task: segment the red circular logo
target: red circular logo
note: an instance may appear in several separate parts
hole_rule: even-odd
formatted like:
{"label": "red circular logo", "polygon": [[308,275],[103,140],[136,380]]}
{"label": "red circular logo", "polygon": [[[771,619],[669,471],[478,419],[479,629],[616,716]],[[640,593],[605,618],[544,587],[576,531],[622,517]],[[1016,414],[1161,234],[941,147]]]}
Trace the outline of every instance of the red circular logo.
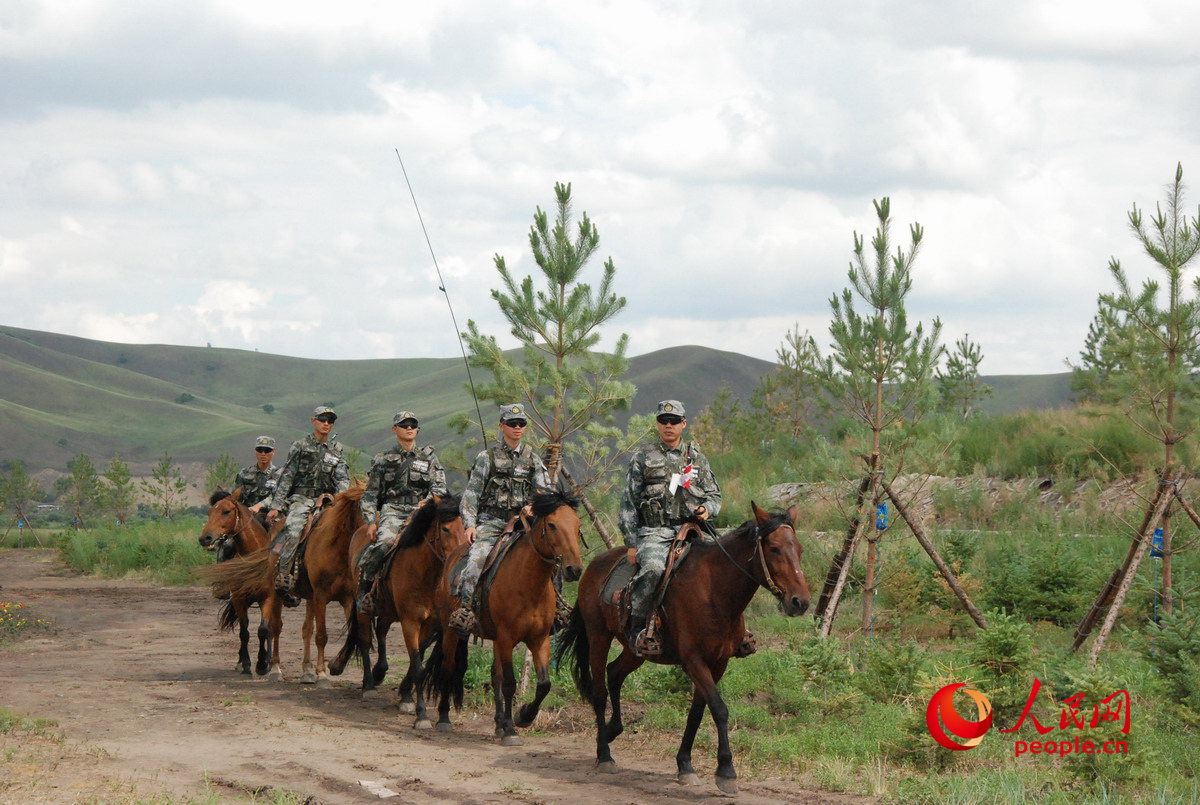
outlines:
{"label": "red circular logo", "polygon": [[[931,735],[941,746],[957,751],[966,750],[978,745],[991,725],[993,716],[990,701],[981,692],[963,687],[966,683],[954,683],[944,687],[934,694],[927,707],[926,716],[927,725]],[[978,711],[978,721],[968,721],[959,715],[953,705],[953,695],[960,688],[974,700]],[[960,744],[946,735],[947,731],[966,742]]]}

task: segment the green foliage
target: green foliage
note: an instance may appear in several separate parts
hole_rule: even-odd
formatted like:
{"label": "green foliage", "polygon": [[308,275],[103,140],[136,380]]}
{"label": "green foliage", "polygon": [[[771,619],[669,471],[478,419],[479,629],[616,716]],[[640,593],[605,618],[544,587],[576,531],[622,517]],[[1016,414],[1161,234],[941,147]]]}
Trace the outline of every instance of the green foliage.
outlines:
{"label": "green foliage", "polygon": [[39,483],[30,476],[23,461],[13,460],[10,464],[7,473],[0,480],[0,508],[16,516],[26,518],[29,513],[30,504],[40,496],[41,492]]}
{"label": "green foliage", "polygon": [[265,413],[269,414],[273,414],[276,409],[273,404],[268,403],[262,405],[261,408]]}
{"label": "green foliage", "polygon": [[980,346],[970,341],[968,334],[961,339],[955,342],[955,351],[948,353],[945,372],[938,368],[936,374],[940,399],[939,406],[942,410],[958,414],[964,419],[969,418],[974,411],[974,406],[992,393],[991,387],[983,383],[979,374],[979,366],[983,358]]}
{"label": "green foliage", "polygon": [[68,464],[69,475],[64,477],[67,482],[64,497],[64,501],[70,512],[73,525],[78,529],[93,519],[100,507],[104,491],[98,474],[90,457],[81,453]]}
{"label": "green foliage", "polygon": [[[1056,699],[1063,703],[1064,710],[1071,707],[1064,700],[1082,693],[1082,699],[1078,701],[1078,716],[1085,720],[1086,730],[1082,736],[1099,746],[1108,743],[1125,743],[1129,750],[1125,753],[1082,753],[1062,756],[1063,767],[1078,780],[1090,785],[1101,783],[1139,783],[1145,781],[1158,756],[1152,744],[1143,739],[1143,734],[1131,726],[1129,734],[1121,732],[1129,705],[1126,698],[1117,692],[1127,689],[1127,683],[1102,665],[1092,669],[1079,672],[1067,672],[1068,686],[1054,691]],[[1096,726],[1090,725],[1099,706],[1100,719]],[[1106,713],[1119,717],[1112,720],[1104,717]],[[1068,729],[1074,729],[1074,724],[1069,722]]]}
{"label": "green foliage", "polygon": [[180,518],[176,523],[167,520],[147,521],[121,527],[115,526],[72,532],[64,538],[63,555],[68,564],[82,572],[117,578],[132,574],[148,575],[158,583],[175,585],[194,584],[193,568],[211,564],[213,555],[200,547],[197,538],[202,522],[193,518]]}
{"label": "green foliage", "polygon": [[775,370],[763,377],[752,398],[752,404],[765,420],[769,420],[776,431],[795,439],[801,438],[819,424],[819,415],[829,408],[827,397],[822,387],[820,373],[820,357],[813,340],[807,331],[801,335],[798,323],[793,330],[789,330],[782,345],[776,350],[777,366]]}
{"label": "green foliage", "polygon": [[134,487],[128,466],[119,457],[114,456],[101,476],[108,482],[101,496],[101,503],[106,513],[113,517],[117,524],[123,524],[129,521],[134,505]]}
{"label": "green foliage", "polygon": [[235,480],[240,468],[235,459],[227,453],[221,453],[216,461],[208,466],[204,488],[206,492],[211,492],[219,488],[232,491]]}
{"label": "green foliage", "polygon": [[1146,640],[1142,648],[1143,655],[1169,685],[1173,693],[1181,703],[1200,714],[1200,611],[1193,610],[1161,614],[1159,624],[1150,623],[1142,630]]}
{"label": "green foliage", "polygon": [[196,399],[194,395],[188,392],[183,392],[176,397],[175,402],[182,404],[186,404]]}
{"label": "green foliage", "polygon": [[0,601],[0,645],[36,631],[48,631],[51,627],[50,621],[36,616],[23,602],[12,602]]}
{"label": "green foliage", "polygon": [[[598,289],[580,281],[580,275],[599,245],[599,232],[585,211],[572,239],[571,184],[555,183],[556,216],[552,227],[548,214],[538,207],[529,234],[530,249],[545,281],[544,289],[535,291],[533,276],[526,276],[519,285],[500,254],[494,259],[503,287],[491,293],[511,327],[511,334],[523,345],[520,363],[502,352],[494,337],[482,334],[472,320],[465,334],[471,365],[491,370],[494,382],[477,386],[479,395],[498,404],[525,401],[530,425],[546,441],[547,469],[554,475],[567,442],[574,437],[587,443],[617,439],[622,434],[612,425],[612,413],[628,408],[636,389],[619,378],[628,370],[627,335],[621,334],[611,354],[593,351],[600,339],[600,327],[624,309],[627,301],[612,290],[616,269],[611,259],[606,260]],[[610,468],[617,457],[610,451],[598,467],[589,467],[586,476],[575,480],[583,487]],[[583,455],[597,452],[584,448]]]}
{"label": "green foliage", "polygon": [[854,677],[854,685],[866,695],[879,702],[898,701],[906,700],[915,694],[918,680],[926,665],[927,651],[914,641],[894,642],[880,640],[862,655],[862,669]]}
{"label": "green foliage", "polygon": [[170,454],[165,453],[163,457],[151,471],[150,479],[140,481],[139,487],[154,503],[163,519],[171,519],[182,502],[182,497],[186,490],[187,482],[174,464]]}
{"label": "green foliage", "polygon": [[1073,625],[1079,622],[1096,588],[1094,563],[1081,551],[1060,543],[1038,546],[1037,550],[1004,552],[993,558],[986,569],[985,599],[989,606],[1035,621],[1047,621],[1062,626]]}

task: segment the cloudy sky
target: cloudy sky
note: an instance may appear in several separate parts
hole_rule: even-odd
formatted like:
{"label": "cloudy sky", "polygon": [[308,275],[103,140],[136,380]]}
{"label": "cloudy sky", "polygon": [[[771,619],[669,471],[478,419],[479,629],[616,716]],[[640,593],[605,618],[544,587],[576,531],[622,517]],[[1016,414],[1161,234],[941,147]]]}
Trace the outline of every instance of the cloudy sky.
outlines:
{"label": "cloudy sky", "polygon": [[826,335],[830,296],[845,287],[854,231],[873,230],[871,199],[889,195],[900,239],[914,220],[926,227],[908,310],[921,321],[941,316],[946,343],[967,333],[983,347],[985,374],[1060,372],[1078,352],[1113,255],[1137,278],[1150,272],[1126,225],[1130,203],[1153,206],[1180,161],[1200,198],[1200,4],[1189,2],[934,2],[351,2],[3,0],[0,6],[0,271],[5,324],[109,340],[232,347],[318,358],[452,356],[459,346],[395,151],[404,158],[456,313],[501,336],[505,331],[491,298],[497,252],[521,275],[534,270],[526,239],[533,212],[552,205],[555,181],[572,182],[576,203],[601,229],[600,260],[611,255],[628,308],[609,330],[630,333],[632,354],[692,342],[769,359],[791,325]]}

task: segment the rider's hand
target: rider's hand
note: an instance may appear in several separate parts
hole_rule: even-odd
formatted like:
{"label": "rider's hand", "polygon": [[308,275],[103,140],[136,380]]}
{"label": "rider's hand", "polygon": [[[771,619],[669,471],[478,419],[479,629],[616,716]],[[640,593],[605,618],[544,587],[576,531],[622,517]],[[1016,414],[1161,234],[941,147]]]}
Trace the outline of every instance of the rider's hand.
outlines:
{"label": "rider's hand", "polygon": [[471,527],[464,530],[464,534],[469,544],[473,544],[476,538],[476,527]]}
{"label": "rider's hand", "polygon": [[627,548],[627,559],[630,564],[637,567],[637,548]]}
{"label": "rider's hand", "polygon": [[521,510],[520,514],[527,518],[533,515],[532,504],[526,504]]}
{"label": "rider's hand", "polygon": [[368,537],[373,541],[375,537],[377,530],[377,523],[372,523],[368,525]]}
{"label": "rider's hand", "polygon": [[249,511],[256,514],[260,512],[263,508],[263,504],[261,502],[248,507]]}
{"label": "rider's hand", "polygon": [[701,520],[705,520],[709,519],[709,513],[704,505],[700,505],[694,508],[694,515]]}
{"label": "rider's hand", "polygon": [[279,511],[275,509],[271,509],[267,515],[267,520],[268,524],[272,524],[278,519],[279,515]]}

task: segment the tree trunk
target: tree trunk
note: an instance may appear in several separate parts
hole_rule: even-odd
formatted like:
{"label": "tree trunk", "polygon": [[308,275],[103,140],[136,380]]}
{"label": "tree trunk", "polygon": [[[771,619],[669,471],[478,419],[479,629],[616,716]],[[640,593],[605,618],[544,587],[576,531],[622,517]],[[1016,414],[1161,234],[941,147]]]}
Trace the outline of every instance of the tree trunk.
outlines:
{"label": "tree trunk", "polygon": [[819,631],[819,637],[824,638],[829,637],[843,590],[848,577],[855,551],[865,528],[864,521],[869,522],[868,518],[864,518],[861,506],[858,515],[853,524],[853,528],[844,551],[844,559],[838,567],[836,579],[822,616]]}
{"label": "tree trunk", "polygon": [[971,601],[965,592],[958,583],[952,571],[940,556],[936,549],[926,536],[920,526],[909,514],[907,509],[886,481],[881,481],[884,490],[896,507],[898,514],[904,519],[922,547],[930,557],[964,607],[967,612],[981,629],[988,629],[987,621]]}
{"label": "tree trunk", "polygon": [[1169,504],[1161,519],[1161,527],[1163,531],[1162,554],[1161,560],[1162,564],[1162,585],[1161,589],[1162,609],[1165,614],[1171,614],[1173,607],[1172,572],[1172,531],[1170,523],[1171,515],[1171,508]]}
{"label": "tree trunk", "polygon": [[1154,528],[1161,519],[1164,511],[1174,497],[1174,486],[1167,493],[1162,494],[1151,514],[1149,525],[1143,529],[1136,544],[1136,551],[1127,571],[1121,580],[1106,614],[1105,619],[1089,653],[1088,668],[1094,667],[1112,629],[1141,561],[1145,556],[1152,541]]}
{"label": "tree trunk", "polygon": [[834,557],[815,610],[813,616],[819,620],[823,618],[841,573],[841,568],[852,559],[851,555],[861,520],[862,511],[865,497],[870,485],[871,475],[866,475],[861,481],[858,487],[854,510],[855,514],[851,519],[846,535],[839,553]]}

